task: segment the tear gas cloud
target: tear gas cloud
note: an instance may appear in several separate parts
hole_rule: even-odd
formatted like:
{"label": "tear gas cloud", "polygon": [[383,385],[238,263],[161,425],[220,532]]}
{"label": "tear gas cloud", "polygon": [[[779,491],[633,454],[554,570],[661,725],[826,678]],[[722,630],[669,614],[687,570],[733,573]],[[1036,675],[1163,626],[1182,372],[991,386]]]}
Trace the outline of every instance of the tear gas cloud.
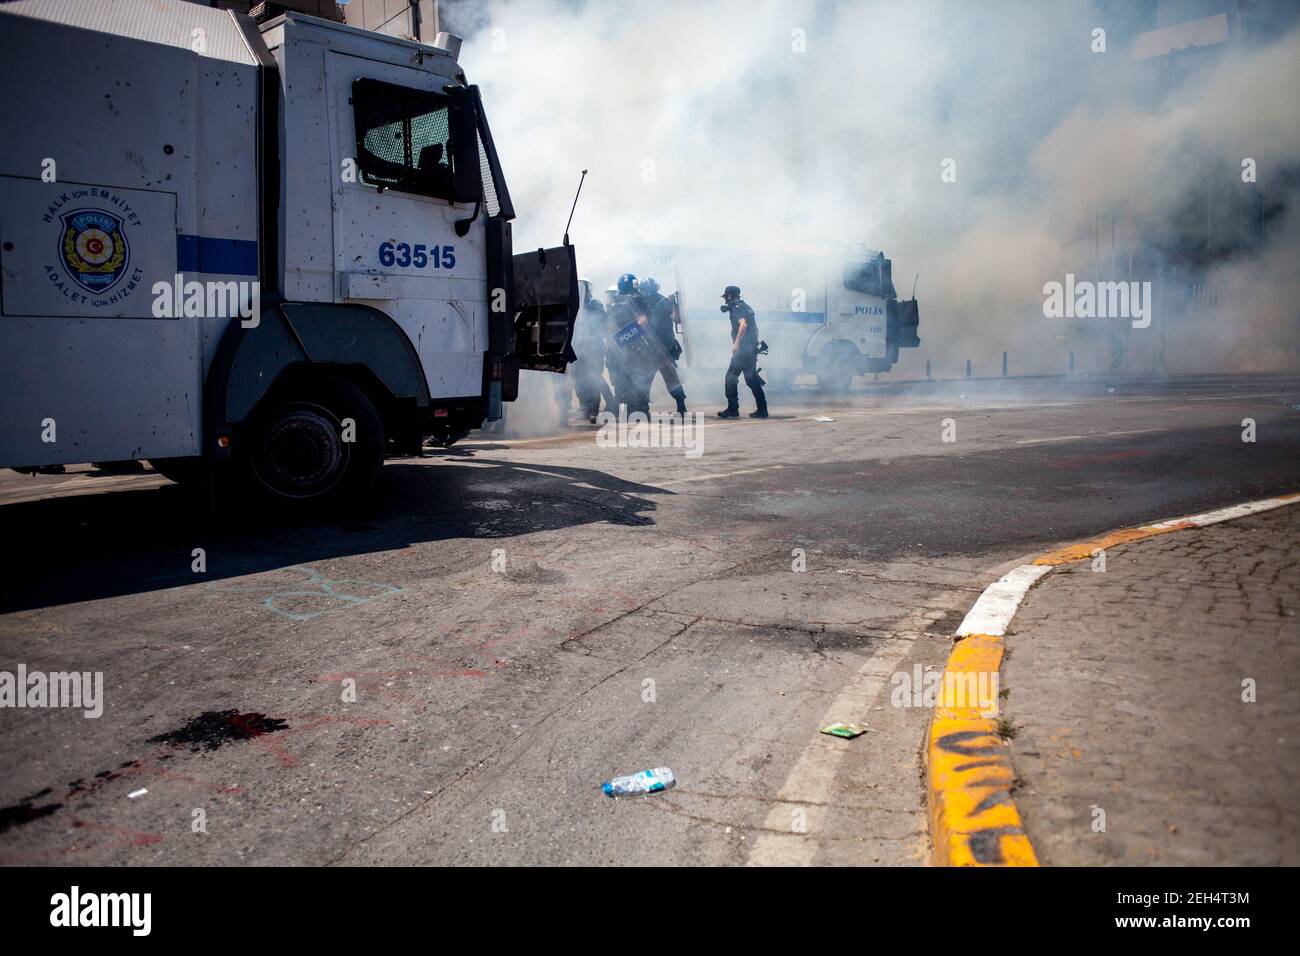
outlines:
{"label": "tear gas cloud", "polygon": [[[1073,348],[1081,372],[1290,371],[1300,366],[1297,188],[1300,176],[1300,30],[1257,46],[1234,44],[1177,82],[1130,58],[1131,37],[1156,24],[1135,22],[1142,5],[1084,3],[680,2],[443,1],[442,26],[467,37],[461,59],[470,80],[480,85],[516,208],[515,251],[559,243],[580,169],[591,169],[571,230],[581,270],[600,290],[628,267],[637,243],[753,249],[768,252],[858,242],[887,252],[902,298],[919,272],[922,348],[904,351],[893,376],[913,376],[931,359],[938,375],[955,375],[968,356],[987,374],[1009,349],[1014,373],[1061,372]],[[1094,279],[1154,282],[1154,323],[1141,331],[1121,320],[1045,318],[1043,286],[1069,273]],[[1211,239],[1186,240],[1204,215],[1219,223]],[[1248,156],[1257,164],[1257,183],[1242,183],[1241,162]],[[1221,235],[1263,235],[1224,252]],[[1096,28],[1106,29],[1107,52],[1093,52]],[[741,256],[734,282],[752,284]],[[941,181],[948,158],[957,181]]]}

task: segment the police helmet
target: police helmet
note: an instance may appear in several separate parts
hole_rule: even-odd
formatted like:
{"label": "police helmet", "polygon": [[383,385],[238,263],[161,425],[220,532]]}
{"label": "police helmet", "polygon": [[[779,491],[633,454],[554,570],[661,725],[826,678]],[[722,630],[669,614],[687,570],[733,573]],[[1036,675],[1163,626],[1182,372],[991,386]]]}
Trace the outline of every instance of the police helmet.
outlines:
{"label": "police helmet", "polygon": [[637,281],[635,276],[629,272],[620,276],[617,283],[617,290],[619,294],[627,295],[636,293],[637,289]]}
{"label": "police helmet", "polygon": [[650,277],[639,279],[638,286],[638,290],[644,294],[653,295],[659,292],[660,286],[656,279]]}
{"label": "police helmet", "polygon": [[722,298],[726,299],[735,298],[739,298],[741,293],[739,287],[732,285],[728,285],[722,294]]}

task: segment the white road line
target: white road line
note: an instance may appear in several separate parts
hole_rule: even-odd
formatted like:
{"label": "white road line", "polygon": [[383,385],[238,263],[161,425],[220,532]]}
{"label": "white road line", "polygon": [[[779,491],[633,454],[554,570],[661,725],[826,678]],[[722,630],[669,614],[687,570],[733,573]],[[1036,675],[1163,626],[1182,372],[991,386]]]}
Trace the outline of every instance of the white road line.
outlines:
{"label": "white road line", "polygon": [[1031,444],[1079,440],[1091,438],[1099,438],[1113,436],[1119,436],[1168,431],[1168,428],[1145,428],[1143,429],[1117,430],[1101,433],[1096,433],[1089,435],[1075,435],[1032,439],[1016,440],[1015,444]]}
{"label": "white road line", "polygon": [[1014,443],[1021,445],[1078,440],[1090,437],[1084,435],[1072,435],[1065,436],[1018,440]]}
{"label": "white road line", "polygon": [[[842,688],[817,724],[808,729],[810,740],[775,795],[775,802],[750,850],[746,864],[765,866],[811,866],[822,843],[817,837],[827,834],[829,811],[842,762],[849,757],[857,761],[867,760],[874,740],[871,733],[852,742],[820,734],[817,729],[835,721],[861,721],[870,724],[871,703],[888,691],[893,675],[914,650],[913,640],[900,639],[883,642]],[[923,616],[928,609],[913,611],[890,629],[897,634],[922,634],[933,622]],[[805,832],[798,832],[793,828],[795,809],[803,809]],[[917,809],[918,826],[924,827],[924,810]]]}
{"label": "white road line", "polygon": [[1037,580],[1052,569],[1049,565],[1023,565],[1016,568],[986,588],[964,619],[956,633],[958,637],[974,634],[982,634],[998,636],[1004,635],[1021,601],[1028,590]]}
{"label": "white road line", "polygon": [[1271,393],[1257,393],[1241,395],[1209,396],[1189,396],[1188,401],[1227,401],[1260,398],[1283,398],[1284,392],[1280,391]]}

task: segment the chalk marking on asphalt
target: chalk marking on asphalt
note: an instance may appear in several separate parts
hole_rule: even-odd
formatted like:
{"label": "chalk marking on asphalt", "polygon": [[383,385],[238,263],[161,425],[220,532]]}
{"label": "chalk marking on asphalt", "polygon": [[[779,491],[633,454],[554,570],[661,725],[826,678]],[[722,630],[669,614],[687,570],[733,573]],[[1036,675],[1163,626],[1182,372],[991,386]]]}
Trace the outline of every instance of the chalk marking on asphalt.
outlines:
{"label": "chalk marking on asphalt", "polygon": [[[1007,744],[998,733],[997,705],[984,712],[967,700],[962,707],[942,698],[932,713],[925,754],[927,800],[935,862],[944,866],[1035,866],[1040,865],[1013,799],[1015,776]],[[972,678],[999,672],[1005,649],[1003,636],[1029,588],[1060,564],[1089,559],[1097,550],[1182,530],[1198,528],[1299,503],[1300,492],[1116,531],[1054,550],[1016,568],[986,588],[959,627],[940,687],[970,687]]]}
{"label": "chalk marking on asphalt", "polygon": [[770,470],[777,470],[786,467],[781,464],[772,465],[738,470],[732,472],[709,474],[685,477],[658,482],[659,487],[689,482],[707,481],[760,472]]}

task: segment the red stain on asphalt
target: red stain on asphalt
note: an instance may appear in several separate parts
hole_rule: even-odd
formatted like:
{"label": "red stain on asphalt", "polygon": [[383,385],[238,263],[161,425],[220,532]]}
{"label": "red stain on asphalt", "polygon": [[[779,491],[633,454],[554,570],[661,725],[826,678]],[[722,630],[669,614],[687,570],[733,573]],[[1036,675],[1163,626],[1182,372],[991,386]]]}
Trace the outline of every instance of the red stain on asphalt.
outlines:
{"label": "red stain on asphalt", "polygon": [[170,772],[135,761],[131,766],[125,769],[123,773],[145,775],[171,782],[177,782],[216,793],[231,794],[238,794],[242,792],[241,788],[237,786],[227,786],[213,783],[189,776]]}
{"label": "red stain on asphalt", "polygon": [[296,757],[290,753],[285,744],[285,739],[332,723],[345,723],[364,727],[377,726],[392,726],[392,722],[384,719],[339,717],[331,715],[294,715],[290,718],[295,721],[293,727],[273,735],[262,735],[252,738],[253,742],[264,747],[278,760],[282,767],[289,768],[296,767],[298,762]]}
{"label": "red stain on asphalt", "polygon": [[[79,829],[85,829],[124,837],[125,839],[100,845],[95,848],[107,849],[130,846],[142,846],[156,844],[163,841],[163,836],[159,834],[120,828],[86,821],[78,819],[72,819],[72,826]],[[67,852],[75,852],[82,848],[70,847]]]}

